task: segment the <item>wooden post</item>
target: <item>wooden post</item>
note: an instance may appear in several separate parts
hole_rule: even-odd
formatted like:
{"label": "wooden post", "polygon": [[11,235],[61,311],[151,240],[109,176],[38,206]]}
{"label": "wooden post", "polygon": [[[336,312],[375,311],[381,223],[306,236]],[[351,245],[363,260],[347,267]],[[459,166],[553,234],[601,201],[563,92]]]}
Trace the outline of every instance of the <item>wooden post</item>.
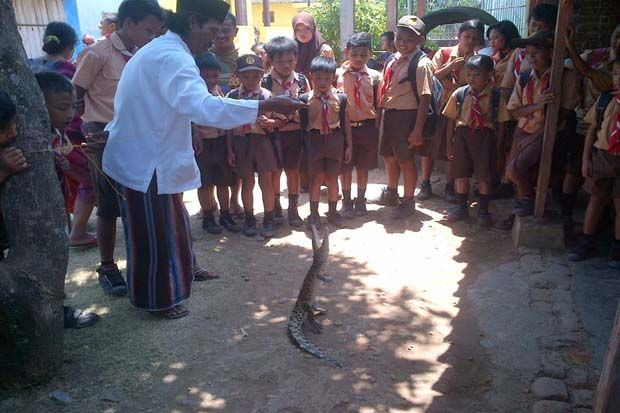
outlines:
{"label": "wooden post", "polygon": [[272,26],[271,25],[270,9],[269,0],[263,0],[263,25],[266,27]]}
{"label": "wooden post", "polygon": [[387,0],[386,6],[387,16],[387,30],[393,31],[397,30],[396,29],[398,10],[398,0]]}
{"label": "wooden post", "polygon": [[543,217],[550,178],[553,150],[557,132],[560,107],[560,102],[561,86],[563,74],[566,44],[564,36],[568,29],[573,12],[573,0],[561,0],[559,4],[551,68],[550,91],[555,95],[555,99],[552,103],[547,105],[543,144],[538,176],[535,209],[534,215],[537,220]]}
{"label": "wooden post", "polygon": [[344,50],[347,42],[354,32],[355,14],[355,0],[340,0],[340,44],[341,50]]}
{"label": "wooden post", "polygon": [[418,0],[417,3],[416,16],[420,17],[425,15],[426,13],[426,0]]}
{"label": "wooden post", "polygon": [[237,24],[241,26],[247,26],[248,24],[247,11],[247,7],[246,0],[235,0],[235,10],[236,14]]}
{"label": "wooden post", "polygon": [[612,413],[620,411],[620,304],[619,304],[611,334],[608,347],[601,374],[596,391],[596,395],[594,403],[593,413]]}

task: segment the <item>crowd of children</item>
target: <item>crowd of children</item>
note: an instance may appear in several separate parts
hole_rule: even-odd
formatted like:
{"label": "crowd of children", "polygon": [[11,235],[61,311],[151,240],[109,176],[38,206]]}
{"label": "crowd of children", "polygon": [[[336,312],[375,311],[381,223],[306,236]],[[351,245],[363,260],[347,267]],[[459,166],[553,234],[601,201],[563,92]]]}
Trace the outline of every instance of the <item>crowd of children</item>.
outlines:
{"label": "crowd of children", "polygon": [[[542,149],[547,104],[560,101],[558,136],[555,146],[552,183],[567,230],[572,224],[573,209],[582,183],[590,196],[582,236],[568,255],[573,260],[589,259],[595,252],[595,238],[609,204],[615,213],[615,229],[609,264],[620,269],[620,83],[620,28],[612,35],[610,47],[579,55],[568,37],[569,60],[565,64],[563,87],[559,96],[550,93],[550,71],[557,7],[543,3],[534,8],[528,21],[528,38],[521,38],[513,22],[504,21],[487,29],[477,20],[466,21],[459,26],[457,46],[440,48],[434,54],[424,48],[426,29],[423,20],[415,16],[402,16],[395,32],[382,35],[387,51],[375,61],[370,34],[356,32],[345,45],[343,64],[337,64],[308,13],[300,13],[294,20],[294,37],[275,37],[253,48],[253,53],[241,54],[233,42],[237,29],[234,15],[226,17],[210,53],[196,57],[196,65],[211,94],[236,99],[261,100],[284,94],[307,103],[306,108],[291,116],[265,112],[255,122],[230,131],[193,124],[193,144],[202,184],[198,191],[204,230],[215,235],[225,230],[249,236],[271,237],[285,221],[281,201],[280,177],[285,173],[288,198],[286,220],[291,227],[323,225],[319,211],[321,186],[327,186],[327,221],[336,228],[346,227],[349,219],[367,215],[367,201],[392,208],[392,219],[406,219],[415,213],[416,203],[432,197],[431,176],[435,160],[445,162],[447,201],[456,204],[446,217],[449,223],[468,219],[472,194],[478,197],[477,223],[482,227],[511,228],[515,216],[524,217],[533,214],[535,190],[535,185]],[[87,47],[79,56],[76,67],[68,64],[72,46],[61,47],[66,36],[74,47],[77,38],[64,25],[56,24],[57,33],[46,33],[46,50],[59,52],[33,61],[52,123],[59,142],[56,157],[61,183],[72,169],[62,148],[65,133],[73,119],[75,103],[87,138],[98,138],[114,114],[113,104],[116,87],[124,67],[138,49],[160,34],[165,15],[142,0],[126,0],[117,14],[103,16],[104,39]],[[91,150],[93,175],[81,185],[95,191],[98,206],[97,237],[101,253],[99,281],[107,294],[124,295],[128,288],[114,261],[114,244],[118,202],[110,179],[101,173],[101,148]],[[0,183],[27,166],[22,153],[13,146],[15,108],[4,93],[0,93]],[[382,155],[386,171],[386,184],[377,200],[366,201],[369,171],[377,168]],[[514,193],[513,207],[506,217],[491,219],[490,200]],[[310,214],[305,220],[299,215],[298,204],[304,175],[308,178]],[[254,212],[255,175],[261,191],[264,215],[259,227]],[[486,35],[492,54],[482,54]],[[205,280],[216,276],[196,267]],[[353,170],[356,178],[356,195],[352,196]],[[404,190],[402,197],[398,190],[401,174]],[[416,159],[421,159],[419,180]],[[242,210],[237,205],[240,191]]]}

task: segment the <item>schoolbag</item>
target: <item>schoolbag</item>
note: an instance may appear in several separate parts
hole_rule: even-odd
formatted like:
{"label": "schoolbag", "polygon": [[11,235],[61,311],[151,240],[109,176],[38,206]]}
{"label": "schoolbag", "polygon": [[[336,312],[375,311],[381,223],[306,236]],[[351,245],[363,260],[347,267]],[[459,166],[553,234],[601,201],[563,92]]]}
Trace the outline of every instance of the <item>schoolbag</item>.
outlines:
{"label": "schoolbag", "polygon": [[519,83],[522,90],[524,90],[532,75],[532,71],[530,70],[528,71],[519,73]]}
{"label": "schoolbag", "polygon": [[[307,85],[308,83],[305,76],[301,73],[297,73],[297,77],[295,80],[299,87],[298,95],[303,95],[301,94],[307,93]],[[273,90],[273,81],[274,83],[273,77],[271,73],[268,73],[263,76],[261,83],[262,87],[271,91]]]}
{"label": "schoolbag", "polygon": [[[440,81],[433,75],[432,77],[431,90],[431,98],[426,121],[423,130],[423,136],[430,139],[434,136],[441,112],[441,103],[444,92],[444,88]],[[411,82],[412,89],[418,103],[420,99],[417,88],[417,76],[416,72],[420,59],[426,56],[425,52],[418,50],[412,57],[409,63],[407,77],[400,82],[402,83],[406,81]]]}
{"label": "schoolbag", "polygon": [[[340,127],[342,132],[346,134],[346,119],[347,99],[347,95],[343,93],[337,93],[339,101],[340,107],[339,117]],[[300,120],[300,125],[303,133],[306,133],[309,122],[308,113],[308,109],[304,108],[299,110]],[[309,93],[304,94],[299,96],[299,100],[306,104],[308,103]]]}
{"label": "schoolbag", "polygon": [[[492,124],[497,125],[498,114],[501,96],[501,90],[493,88],[492,91],[491,101],[492,115]],[[456,97],[457,111],[460,116],[461,113],[461,109],[465,99],[471,88],[468,84],[457,89],[456,93]]]}
{"label": "schoolbag", "polygon": [[605,111],[607,107],[613,99],[613,95],[607,92],[603,92],[600,96],[598,102],[596,106],[596,111],[597,131],[601,129]]}

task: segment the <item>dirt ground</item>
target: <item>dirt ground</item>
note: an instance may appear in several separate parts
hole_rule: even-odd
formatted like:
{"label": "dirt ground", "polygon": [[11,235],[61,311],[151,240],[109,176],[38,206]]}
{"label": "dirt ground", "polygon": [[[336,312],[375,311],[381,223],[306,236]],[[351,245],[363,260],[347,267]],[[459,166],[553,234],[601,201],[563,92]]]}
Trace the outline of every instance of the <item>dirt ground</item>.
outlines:
{"label": "dirt ground", "polygon": [[[473,222],[450,227],[443,220],[446,205],[439,197],[422,204],[414,217],[404,222],[390,220],[387,209],[372,205],[369,217],[352,220],[350,229],[338,230],[331,235],[331,259],[328,269],[334,281],[320,288],[319,303],[328,310],[321,336],[307,332],[307,336],[342,362],[341,370],[301,352],[287,338],[286,323],[311,259],[311,241],[304,231],[291,231],[285,224],[271,240],[251,239],[236,234],[210,235],[201,230],[196,197],[192,191],[185,198],[192,220],[196,252],[200,263],[222,275],[220,280],[195,284],[188,304],[191,314],[185,318],[167,322],[131,307],[127,299],[103,296],[94,273],[98,260],[97,250],[72,254],[66,282],[67,303],[99,313],[102,319],[96,326],[79,331],[66,331],[65,365],[49,384],[21,392],[0,403],[0,411],[29,412],[325,412],[494,412],[484,396],[493,386],[490,364],[480,343],[481,337],[464,293],[478,273],[516,258],[507,233],[477,229]],[[378,194],[383,180],[379,172],[372,174],[368,197]],[[65,391],[72,399],[68,404],[50,400],[49,393],[57,390]],[[122,270],[126,265],[121,227],[116,251]],[[308,214],[307,196],[302,196],[301,216]],[[444,188],[437,183],[436,192]]]}

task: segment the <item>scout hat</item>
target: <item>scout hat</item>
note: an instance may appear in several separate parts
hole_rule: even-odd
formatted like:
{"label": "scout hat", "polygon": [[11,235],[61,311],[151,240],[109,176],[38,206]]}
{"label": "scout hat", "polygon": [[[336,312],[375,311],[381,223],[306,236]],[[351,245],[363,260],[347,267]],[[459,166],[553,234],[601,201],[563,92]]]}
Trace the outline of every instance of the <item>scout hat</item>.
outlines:
{"label": "scout hat", "polygon": [[553,33],[549,32],[541,31],[537,31],[528,38],[514,39],[512,40],[512,44],[516,47],[523,48],[527,46],[533,46],[545,48],[553,48],[554,42],[554,37]]}
{"label": "scout hat", "polygon": [[425,24],[421,19],[416,16],[412,15],[407,15],[400,18],[397,24],[397,28],[403,28],[411,30],[418,35],[423,35],[425,32]]}
{"label": "scout hat", "polygon": [[177,0],[176,12],[184,12],[192,14],[197,14],[215,19],[221,22],[223,22],[229,11],[230,6],[222,0]]}
{"label": "scout hat", "polygon": [[236,62],[237,68],[237,72],[242,72],[254,70],[259,70],[263,72],[264,68],[262,59],[258,56],[253,54],[247,54],[239,57]]}

